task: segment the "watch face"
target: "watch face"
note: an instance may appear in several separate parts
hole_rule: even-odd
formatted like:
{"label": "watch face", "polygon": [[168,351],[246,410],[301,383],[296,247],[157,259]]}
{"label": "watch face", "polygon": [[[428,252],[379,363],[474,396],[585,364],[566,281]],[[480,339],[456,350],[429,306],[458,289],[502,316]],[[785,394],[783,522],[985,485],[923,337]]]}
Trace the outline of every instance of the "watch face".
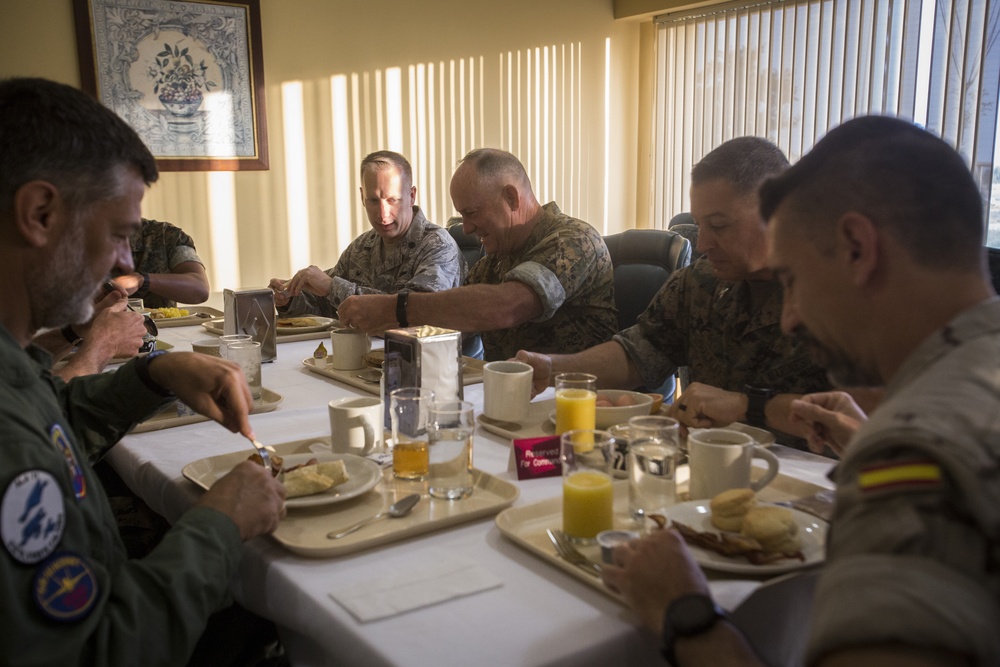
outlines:
{"label": "watch face", "polygon": [[669,620],[677,636],[691,636],[707,630],[722,616],[722,611],[710,597],[698,594],[680,597],[671,604],[668,610]]}

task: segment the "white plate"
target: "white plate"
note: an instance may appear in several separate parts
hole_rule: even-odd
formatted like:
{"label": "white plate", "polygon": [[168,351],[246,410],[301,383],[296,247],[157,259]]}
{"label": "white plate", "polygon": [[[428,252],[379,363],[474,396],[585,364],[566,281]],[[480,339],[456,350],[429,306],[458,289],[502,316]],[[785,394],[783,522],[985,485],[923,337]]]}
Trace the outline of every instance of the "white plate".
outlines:
{"label": "white plate", "polygon": [[284,465],[289,467],[306,463],[309,459],[314,458],[321,462],[343,460],[349,477],[348,481],[343,484],[335,486],[323,493],[286,499],[286,507],[291,508],[311,507],[341,502],[358,496],[372,489],[381,480],[381,470],[377,464],[369,459],[350,454],[330,453],[298,454],[284,456]]}
{"label": "white plate", "polygon": [[[289,467],[306,463],[309,459],[314,458],[321,462],[343,460],[349,477],[348,481],[319,494],[288,499],[285,507],[292,508],[312,507],[342,502],[361,495],[375,487],[381,478],[381,470],[377,464],[370,460],[355,455],[320,451],[283,455],[284,465]],[[218,479],[225,475],[236,465],[250,456],[240,452],[234,455],[223,455],[199,460],[185,466],[183,473],[185,477],[207,490]]]}
{"label": "white plate", "polygon": [[302,316],[308,317],[317,323],[313,326],[282,326],[276,325],[275,329],[278,334],[291,334],[310,333],[322,331],[330,328],[337,320],[329,318],[316,316]]}
{"label": "white plate", "polygon": [[[693,557],[704,568],[725,572],[745,574],[776,574],[821,564],[825,558],[825,547],[828,524],[820,519],[794,509],[789,509],[799,529],[799,535],[805,560],[785,559],[762,565],[754,565],[741,558],[730,558],[717,553],[689,545]],[[665,513],[668,519],[677,521],[699,531],[720,532],[710,522],[709,500],[682,502],[668,508]]]}

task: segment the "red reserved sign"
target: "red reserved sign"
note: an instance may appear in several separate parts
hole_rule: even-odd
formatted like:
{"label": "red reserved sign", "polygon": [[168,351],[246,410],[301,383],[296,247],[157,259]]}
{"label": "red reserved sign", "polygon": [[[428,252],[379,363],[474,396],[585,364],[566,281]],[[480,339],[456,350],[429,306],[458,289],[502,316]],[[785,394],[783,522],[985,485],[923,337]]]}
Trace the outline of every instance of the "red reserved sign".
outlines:
{"label": "red reserved sign", "polygon": [[513,439],[513,449],[517,478],[521,480],[557,476],[561,475],[560,448],[560,436],[549,436],[548,437],[517,439]]}

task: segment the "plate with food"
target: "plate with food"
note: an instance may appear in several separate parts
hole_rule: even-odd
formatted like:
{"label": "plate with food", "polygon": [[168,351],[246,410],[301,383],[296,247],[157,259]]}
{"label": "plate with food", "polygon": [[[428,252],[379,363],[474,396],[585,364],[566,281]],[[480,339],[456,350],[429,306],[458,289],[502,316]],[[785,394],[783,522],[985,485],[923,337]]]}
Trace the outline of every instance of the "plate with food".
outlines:
{"label": "plate with food", "polygon": [[745,526],[741,532],[722,530],[712,523],[712,510],[708,499],[679,503],[668,508],[663,514],[684,536],[694,558],[703,568],[739,574],[776,574],[817,565],[824,561],[828,523],[798,510],[761,503],[746,514],[751,517],[751,525]]}
{"label": "plate with food", "polygon": [[289,334],[310,333],[323,331],[329,328],[337,321],[331,318],[315,316],[305,316],[301,317],[282,317],[275,320],[277,334]]}
{"label": "plate with food", "polygon": [[222,312],[214,308],[202,306],[187,306],[182,308],[178,307],[151,308],[146,309],[151,319],[155,321],[159,328],[167,328],[194,325],[222,316]]}
{"label": "plate with food", "polygon": [[[290,509],[313,507],[341,502],[360,496],[375,487],[381,478],[381,470],[377,464],[368,459],[350,454],[343,454],[326,451],[308,452],[281,455],[271,454],[272,464],[280,465],[285,472],[284,483],[289,494],[286,500],[286,507]],[[182,471],[185,477],[206,490],[216,481],[243,460],[259,457],[255,454],[236,453],[206,458],[188,464]]]}

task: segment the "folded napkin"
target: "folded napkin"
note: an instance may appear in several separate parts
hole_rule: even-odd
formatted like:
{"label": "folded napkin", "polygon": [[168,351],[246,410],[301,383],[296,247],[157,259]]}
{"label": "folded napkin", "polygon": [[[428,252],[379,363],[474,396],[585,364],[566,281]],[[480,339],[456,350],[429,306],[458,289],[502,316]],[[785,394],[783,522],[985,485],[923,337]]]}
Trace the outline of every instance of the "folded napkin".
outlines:
{"label": "folded napkin", "polygon": [[501,580],[471,560],[450,557],[425,565],[417,566],[404,572],[363,582],[349,588],[329,593],[330,597],[344,607],[360,622],[368,622],[451,599],[502,586]]}

